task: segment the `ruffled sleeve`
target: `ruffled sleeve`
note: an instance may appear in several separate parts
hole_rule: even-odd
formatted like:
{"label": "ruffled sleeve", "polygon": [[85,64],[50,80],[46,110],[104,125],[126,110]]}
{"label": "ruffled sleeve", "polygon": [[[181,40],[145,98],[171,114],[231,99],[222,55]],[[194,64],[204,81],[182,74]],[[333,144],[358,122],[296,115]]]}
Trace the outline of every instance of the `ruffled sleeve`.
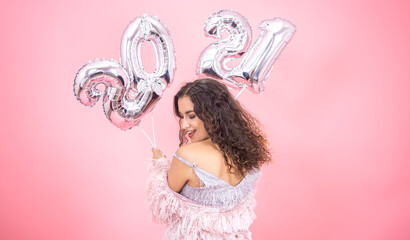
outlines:
{"label": "ruffled sleeve", "polygon": [[167,173],[169,169],[170,165],[169,161],[165,157],[158,159],[152,159],[151,163],[149,167],[149,175],[147,185],[147,201],[152,219],[156,222],[163,223],[168,222],[170,217],[175,214],[170,211],[171,209],[163,208],[167,203],[167,196],[172,194],[167,182]]}
{"label": "ruffled sleeve", "polygon": [[164,223],[168,226],[167,231],[172,231],[174,236],[182,236],[185,238],[188,236],[196,237],[200,234],[209,234],[224,235],[235,234],[235,236],[242,236],[241,233],[248,235],[249,228],[255,218],[254,208],[255,204],[254,193],[252,190],[245,199],[238,203],[220,207],[203,205],[195,202],[175,192],[168,186],[167,179],[167,172],[170,166],[169,161],[165,158],[161,158],[152,160],[147,186],[147,201],[152,218],[155,222]]}

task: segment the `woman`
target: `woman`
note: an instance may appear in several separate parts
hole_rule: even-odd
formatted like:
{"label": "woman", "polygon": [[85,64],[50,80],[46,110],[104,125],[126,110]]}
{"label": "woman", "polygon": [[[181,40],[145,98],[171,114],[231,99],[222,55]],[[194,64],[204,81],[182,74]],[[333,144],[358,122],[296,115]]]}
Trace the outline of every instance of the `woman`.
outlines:
{"label": "woman", "polygon": [[153,218],[158,221],[168,224],[164,239],[251,239],[249,228],[255,217],[253,209],[255,204],[254,195],[254,184],[259,175],[259,168],[265,163],[270,162],[270,155],[266,138],[259,128],[258,123],[232,96],[225,85],[211,79],[200,79],[183,86],[174,98],[174,112],[180,119],[180,148],[175,152],[171,165],[159,150],[153,149],[153,158],[150,177],[148,184],[148,200]]}

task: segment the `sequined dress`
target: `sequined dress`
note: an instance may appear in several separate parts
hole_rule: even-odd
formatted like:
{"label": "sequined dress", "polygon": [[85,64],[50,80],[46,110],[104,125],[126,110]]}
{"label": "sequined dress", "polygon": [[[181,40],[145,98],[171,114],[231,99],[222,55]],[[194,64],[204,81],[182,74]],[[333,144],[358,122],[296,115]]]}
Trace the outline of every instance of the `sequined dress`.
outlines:
{"label": "sequined dress", "polygon": [[185,184],[181,190],[180,194],[175,192],[168,186],[167,179],[167,172],[170,166],[169,161],[165,158],[155,159],[151,162],[150,173],[148,181],[148,203],[153,220],[160,223],[164,223],[168,226],[162,239],[251,239],[251,234],[249,228],[255,218],[254,208],[255,204],[254,191],[255,193],[255,182],[259,176],[259,171],[249,172],[238,185],[232,186],[221,179],[201,169],[195,164],[190,163],[175,154],[176,158],[193,168],[197,176],[201,182],[201,187],[197,188]]}

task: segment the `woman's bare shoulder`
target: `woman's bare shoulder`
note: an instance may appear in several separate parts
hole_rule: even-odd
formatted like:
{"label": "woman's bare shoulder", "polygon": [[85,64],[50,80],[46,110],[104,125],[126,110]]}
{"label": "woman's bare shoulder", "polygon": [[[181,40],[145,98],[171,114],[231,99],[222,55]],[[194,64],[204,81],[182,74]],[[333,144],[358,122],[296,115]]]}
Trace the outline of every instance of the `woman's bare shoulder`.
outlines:
{"label": "woman's bare shoulder", "polygon": [[211,146],[208,142],[202,141],[203,142],[198,142],[187,144],[183,146],[180,147],[176,152],[176,154],[185,160],[191,163],[197,163],[201,162],[201,160],[205,158],[208,159],[212,156],[218,155],[219,150],[218,150]]}
{"label": "woman's bare shoulder", "polygon": [[193,163],[194,159],[195,160],[199,150],[201,149],[201,146],[196,143],[189,143],[178,148],[175,154],[187,161]]}

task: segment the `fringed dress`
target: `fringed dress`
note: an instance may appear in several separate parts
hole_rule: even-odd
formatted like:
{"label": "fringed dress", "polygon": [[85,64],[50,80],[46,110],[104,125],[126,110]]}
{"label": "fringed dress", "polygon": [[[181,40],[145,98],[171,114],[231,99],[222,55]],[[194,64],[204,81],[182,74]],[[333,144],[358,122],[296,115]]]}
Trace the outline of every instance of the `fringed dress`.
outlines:
{"label": "fringed dress", "polygon": [[249,228],[255,218],[254,208],[255,204],[254,192],[256,179],[259,177],[259,171],[249,172],[241,182],[237,186],[232,186],[221,179],[201,169],[195,165],[188,162],[175,154],[175,157],[186,164],[192,167],[201,182],[201,187],[197,188],[185,184],[180,193],[174,192],[169,186],[167,180],[167,172],[170,166],[169,162],[166,158],[154,159],[151,164],[149,180],[148,181],[148,202],[153,220],[160,223],[164,223],[168,226],[164,235],[164,239],[188,239],[192,240],[199,239],[251,239],[251,234]]}

